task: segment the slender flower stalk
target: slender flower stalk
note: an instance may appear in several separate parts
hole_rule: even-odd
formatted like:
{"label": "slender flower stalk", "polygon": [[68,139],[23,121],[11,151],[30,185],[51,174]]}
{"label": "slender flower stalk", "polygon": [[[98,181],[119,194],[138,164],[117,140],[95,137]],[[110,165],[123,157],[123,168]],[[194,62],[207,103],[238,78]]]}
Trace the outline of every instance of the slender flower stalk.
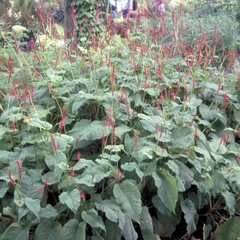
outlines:
{"label": "slender flower stalk", "polygon": [[115,182],[119,181],[119,180],[121,176],[121,169],[118,169],[115,180],[114,179]]}
{"label": "slender flower stalk", "polygon": [[40,192],[41,191],[45,189],[48,184],[49,181],[47,177],[44,182],[44,185],[43,186],[36,189],[36,191]]}
{"label": "slender flower stalk", "polygon": [[16,128],[14,123],[13,120],[11,120],[10,125],[11,125],[11,129],[12,129],[15,134],[16,132]]}
{"label": "slender flower stalk", "polygon": [[12,184],[15,184],[16,182],[17,181],[13,178],[9,169],[9,167],[7,167],[7,174],[9,179]]}
{"label": "slender flower stalk", "polygon": [[136,148],[138,145],[138,139],[139,137],[137,133],[135,135],[135,140],[134,147]]}
{"label": "slender flower stalk", "polygon": [[71,178],[72,180],[75,174],[74,166],[71,166],[70,171]]}
{"label": "slender flower stalk", "polygon": [[22,180],[22,174],[21,165],[21,161],[18,159],[16,162],[18,168],[19,180]]}
{"label": "slender flower stalk", "polygon": [[56,143],[55,142],[54,136],[51,132],[51,137],[52,147],[54,151],[57,151],[58,148]]}
{"label": "slender flower stalk", "polygon": [[80,188],[76,185],[75,186],[78,190],[80,194],[80,198],[84,201],[86,200],[86,196],[85,195]]}

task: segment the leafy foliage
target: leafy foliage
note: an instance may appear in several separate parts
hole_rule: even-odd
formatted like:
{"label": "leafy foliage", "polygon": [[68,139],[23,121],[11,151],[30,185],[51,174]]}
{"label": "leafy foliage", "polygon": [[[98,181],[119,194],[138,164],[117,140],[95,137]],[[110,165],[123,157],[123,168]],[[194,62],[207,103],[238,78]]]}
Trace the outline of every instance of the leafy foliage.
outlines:
{"label": "leafy foliage", "polygon": [[[1,35],[7,42],[2,48],[0,103],[0,153],[1,239],[28,239],[31,233],[35,240],[40,238],[65,240],[78,239],[160,239],[165,236],[178,238],[186,234],[190,236],[199,234],[206,240],[211,231],[216,231],[216,239],[231,239],[239,234],[238,230],[240,205],[239,198],[239,111],[239,77],[234,70],[235,62],[234,53],[230,51],[227,58],[228,64],[220,64],[216,67],[212,54],[217,56],[218,52],[208,52],[204,31],[195,41],[199,43],[198,47],[193,43],[188,45],[187,35],[172,35],[179,25],[176,19],[180,19],[182,12],[168,13],[154,17],[169,25],[156,26],[154,30],[146,27],[150,20],[148,9],[140,9],[134,21],[127,19],[123,28],[124,38],[119,35],[108,24],[96,41],[89,41],[86,47],[78,46],[82,53],[73,50],[68,39],[60,47],[53,37],[50,44],[46,44],[39,39],[38,44],[25,52],[19,50],[18,39],[10,41],[11,34]],[[169,44],[164,44],[163,38],[170,39]],[[62,32],[61,26],[56,24],[58,32]],[[199,60],[199,52],[203,55],[203,60]],[[225,218],[230,218],[218,227]],[[182,50],[180,42],[185,46]]]}

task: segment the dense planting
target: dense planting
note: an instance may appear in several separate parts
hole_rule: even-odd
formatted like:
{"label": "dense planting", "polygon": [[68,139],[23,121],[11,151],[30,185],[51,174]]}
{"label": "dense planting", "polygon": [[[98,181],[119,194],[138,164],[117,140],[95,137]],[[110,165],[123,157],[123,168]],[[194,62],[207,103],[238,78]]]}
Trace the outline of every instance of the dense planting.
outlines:
{"label": "dense planting", "polygon": [[[206,239],[215,235],[216,240],[236,239],[240,234],[239,226],[240,196],[239,168],[240,109],[239,98],[240,76],[238,72],[237,54],[235,50],[238,24],[224,15],[201,20],[182,14],[182,9],[168,10],[166,14],[157,13],[153,8],[140,8],[136,18],[113,24],[111,16],[105,19],[104,32],[92,35],[86,40],[86,46],[77,46],[76,39],[65,39],[61,25],[55,25],[58,38],[64,38],[61,45],[49,30],[46,35],[36,34],[36,41],[31,40],[25,52],[21,50],[21,27],[16,28],[10,33],[7,28],[0,31],[2,43],[0,58],[1,79],[0,100],[0,191],[1,202],[0,231],[2,240],[53,239],[107,239],[111,240],[162,239],[188,237]],[[222,19],[222,25],[215,25]]]}

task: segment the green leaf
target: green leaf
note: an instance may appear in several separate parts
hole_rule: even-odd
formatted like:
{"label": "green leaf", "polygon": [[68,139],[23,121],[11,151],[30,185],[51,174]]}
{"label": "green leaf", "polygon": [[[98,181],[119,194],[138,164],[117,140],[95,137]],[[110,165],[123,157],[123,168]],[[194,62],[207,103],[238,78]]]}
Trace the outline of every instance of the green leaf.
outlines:
{"label": "green leaf", "polygon": [[208,121],[210,121],[214,119],[216,117],[217,113],[216,108],[214,106],[210,108],[208,108],[210,107],[204,104],[201,104],[199,107],[199,111],[203,118],[204,119]]}
{"label": "green leaf", "polygon": [[224,192],[222,191],[224,190],[226,186],[225,183],[226,185],[226,180],[222,172],[221,171],[216,169],[217,170],[212,171],[211,174],[212,182],[212,186],[211,193],[216,197],[218,193]]}
{"label": "green leaf", "polygon": [[56,152],[52,153],[48,152],[44,152],[46,165],[47,165],[52,171],[57,164],[62,164],[62,163],[66,165],[67,164],[67,160],[66,155],[62,152],[58,150]]}
{"label": "green leaf", "polygon": [[128,152],[130,154],[134,151],[135,145],[135,138],[133,134],[127,133],[126,132],[124,139],[124,144],[126,152]]}
{"label": "green leaf", "polygon": [[122,169],[127,171],[131,171],[130,172],[134,170],[135,170],[136,173],[141,180],[142,180],[143,176],[144,175],[142,171],[140,171],[139,166],[138,164],[134,162],[129,162],[131,163],[126,163],[122,165],[121,166]]}
{"label": "green leaf", "polygon": [[79,239],[83,240],[86,239],[86,223],[84,222],[79,223],[76,219],[70,219],[63,227],[60,236],[60,240],[75,240]]}
{"label": "green leaf", "polygon": [[121,208],[119,207],[114,199],[104,200],[98,199],[95,203],[97,210],[100,210],[105,213],[107,218],[111,221],[114,222],[118,222],[118,213],[121,212]]}
{"label": "green leaf", "polygon": [[41,129],[50,130],[52,129],[52,125],[45,121],[42,121],[38,118],[33,118],[29,123],[28,121],[28,125],[34,127],[40,128]]}
{"label": "green leaf", "polygon": [[173,148],[178,148],[182,149],[184,148],[186,149],[193,143],[194,139],[194,129],[190,127],[178,127],[173,133],[172,139],[171,142]]}
{"label": "green leaf", "polygon": [[6,230],[1,237],[1,240],[28,240],[29,238],[29,226],[24,227],[19,225],[18,223],[12,223]]}
{"label": "green leaf", "polygon": [[193,202],[188,199],[181,199],[180,203],[181,205],[182,210],[184,213],[184,217],[187,224],[187,231],[189,235],[195,231],[196,231],[196,226],[195,222],[197,214],[197,212],[193,203]]}
{"label": "green leaf", "polygon": [[62,26],[61,25],[54,23],[56,24],[54,24],[57,31],[59,35],[63,37],[64,35],[64,30]]}
{"label": "green leaf", "polygon": [[1,126],[0,129],[0,141],[2,139],[5,133],[8,129],[5,127]]}
{"label": "green leaf", "polygon": [[39,221],[40,219],[39,213],[40,211],[40,200],[38,199],[25,198],[25,203],[28,209],[36,216]]}
{"label": "green leaf", "polygon": [[239,229],[240,223],[240,217],[236,216],[232,217],[231,217],[225,222],[216,229],[215,234],[216,240],[233,240],[237,239],[240,235],[240,227]]}
{"label": "green leaf", "polygon": [[159,174],[159,176],[155,171],[152,175],[155,181],[155,184],[158,189],[158,195],[161,200],[166,207],[167,208],[172,212],[175,212],[175,209],[178,196],[178,189],[177,184],[175,179],[172,175],[168,174],[166,170],[162,170]]}
{"label": "green leaf", "polygon": [[205,225],[207,224],[204,224],[203,229],[203,240],[206,240],[208,237],[212,229],[212,226],[209,224]]}
{"label": "green leaf", "polygon": [[108,240],[121,240],[121,234],[122,236],[121,230],[118,226],[118,224],[107,219],[105,222],[106,229],[107,235],[105,239]]}
{"label": "green leaf", "polygon": [[183,184],[184,184],[186,190],[187,189],[191,186],[191,183],[194,177],[194,173],[187,167],[187,165],[180,161],[176,160],[175,159],[175,163],[178,165],[179,169],[179,177]]}
{"label": "green leaf", "polygon": [[88,212],[84,211],[82,212],[82,216],[83,220],[89,224],[92,228],[100,228],[105,231],[106,231],[105,226],[101,217],[99,216],[98,215],[97,211],[93,209],[89,210]]}
{"label": "green leaf", "polygon": [[72,190],[69,194],[69,192],[65,192],[61,193],[61,196],[60,194],[59,199],[61,203],[65,203],[73,212],[76,212],[78,208],[80,205],[81,200],[80,199],[80,195],[78,190],[76,189]]}
{"label": "green leaf", "polygon": [[137,187],[132,183],[126,180],[121,183],[114,186],[113,193],[117,203],[120,204],[121,208],[125,210],[126,214],[132,219],[137,222],[139,222],[142,209],[141,204],[141,196],[139,191]]}
{"label": "green leaf", "polygon": [[52,205],[48,204],[45,208],[41,208],[40,213],[40,217],[41,219],[46,218],[51,218],[55,219],[58,215],[58,212],[57,211]]}
{"label": "green leaf", "polygon": [[0,198],[3,198],[6,193],[8,190],[9,189],[8,184],[7,182],[0,182]]}
{"label": "green leaf", "polygon": [[126,214],[125,220],[125,224],[123,229],[122,234],[125,240],[136,240],[138,239],[138,235],[135,230],[132,222],[131,218],[129,218]]}
{"label": "green leaf", "polygon": [[98,121],[96,120],[92,122],[88,120],[84,119],[79,122],[76,123],[73,128],[69,133],[69,135],[74,137],[75,138],[80,137],[81,140],[85,139],[86,140],[90,141],[103,138],[102,137],[102,134],[105,133],[105,135],[108,135],[107,127],[106,126],[104,122],[105,121]]}
{"label": "green leaf", "polygon": [[35,232],[35,236],[34,240],[42,240],[42,239],[46,240],[50,240],[59,239],[62,228],[60,223],[51,219],[44,219],[37,227]]}
{"label": "green leaf", "polygon": [[153,226],[153,222],[150,214],[149,213],[148,209],[145,205],[142,209],[141,217],[140,222],[141,232],[144,240],[160,240],[159,236],[158,236],[153,233],[154,231]]}
{"label": "green leaf", "polygon": [[223,191],[222,194],[225,200],[226,204],[228,208],[229,213],[232,215],[234,215],[236,210],[235,207],[235,195],[232,193],[227,191]]}
{"label": "green leaf", "polygon": [[240,110],[234,107],[233,110],[235,119],[239,124],[240,122]]}

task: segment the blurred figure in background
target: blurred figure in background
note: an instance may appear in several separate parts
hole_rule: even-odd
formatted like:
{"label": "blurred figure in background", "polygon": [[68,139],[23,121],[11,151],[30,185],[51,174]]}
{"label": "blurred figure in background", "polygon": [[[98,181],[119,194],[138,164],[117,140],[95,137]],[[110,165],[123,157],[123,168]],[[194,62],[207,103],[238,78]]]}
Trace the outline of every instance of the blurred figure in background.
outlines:
{"label": "blurred figure in background", "polygon": [[7,11],[8,15],[11,16],[13,12],[13,10],[14,2],[10,0],[8,4]]}
{"label": "blurred figure in background", "polygon": [[116,4],[115,0],[110,0],[110,7],[113,18],[116,18],[117,14],[116,9]]}
{"label": "blurred figure in background", "polygon": [[166,9],[165,10],[165,5],[162,0],[155,0],[154,4],[155,6],[155,10],[158,12],[165,13]]}
{"label": "blurred figure in background", "polygon": [[123,18],[127,18],[127,17],[129,10],[133,10],[133,0],[122,0],[122,4],[121,7]]}

